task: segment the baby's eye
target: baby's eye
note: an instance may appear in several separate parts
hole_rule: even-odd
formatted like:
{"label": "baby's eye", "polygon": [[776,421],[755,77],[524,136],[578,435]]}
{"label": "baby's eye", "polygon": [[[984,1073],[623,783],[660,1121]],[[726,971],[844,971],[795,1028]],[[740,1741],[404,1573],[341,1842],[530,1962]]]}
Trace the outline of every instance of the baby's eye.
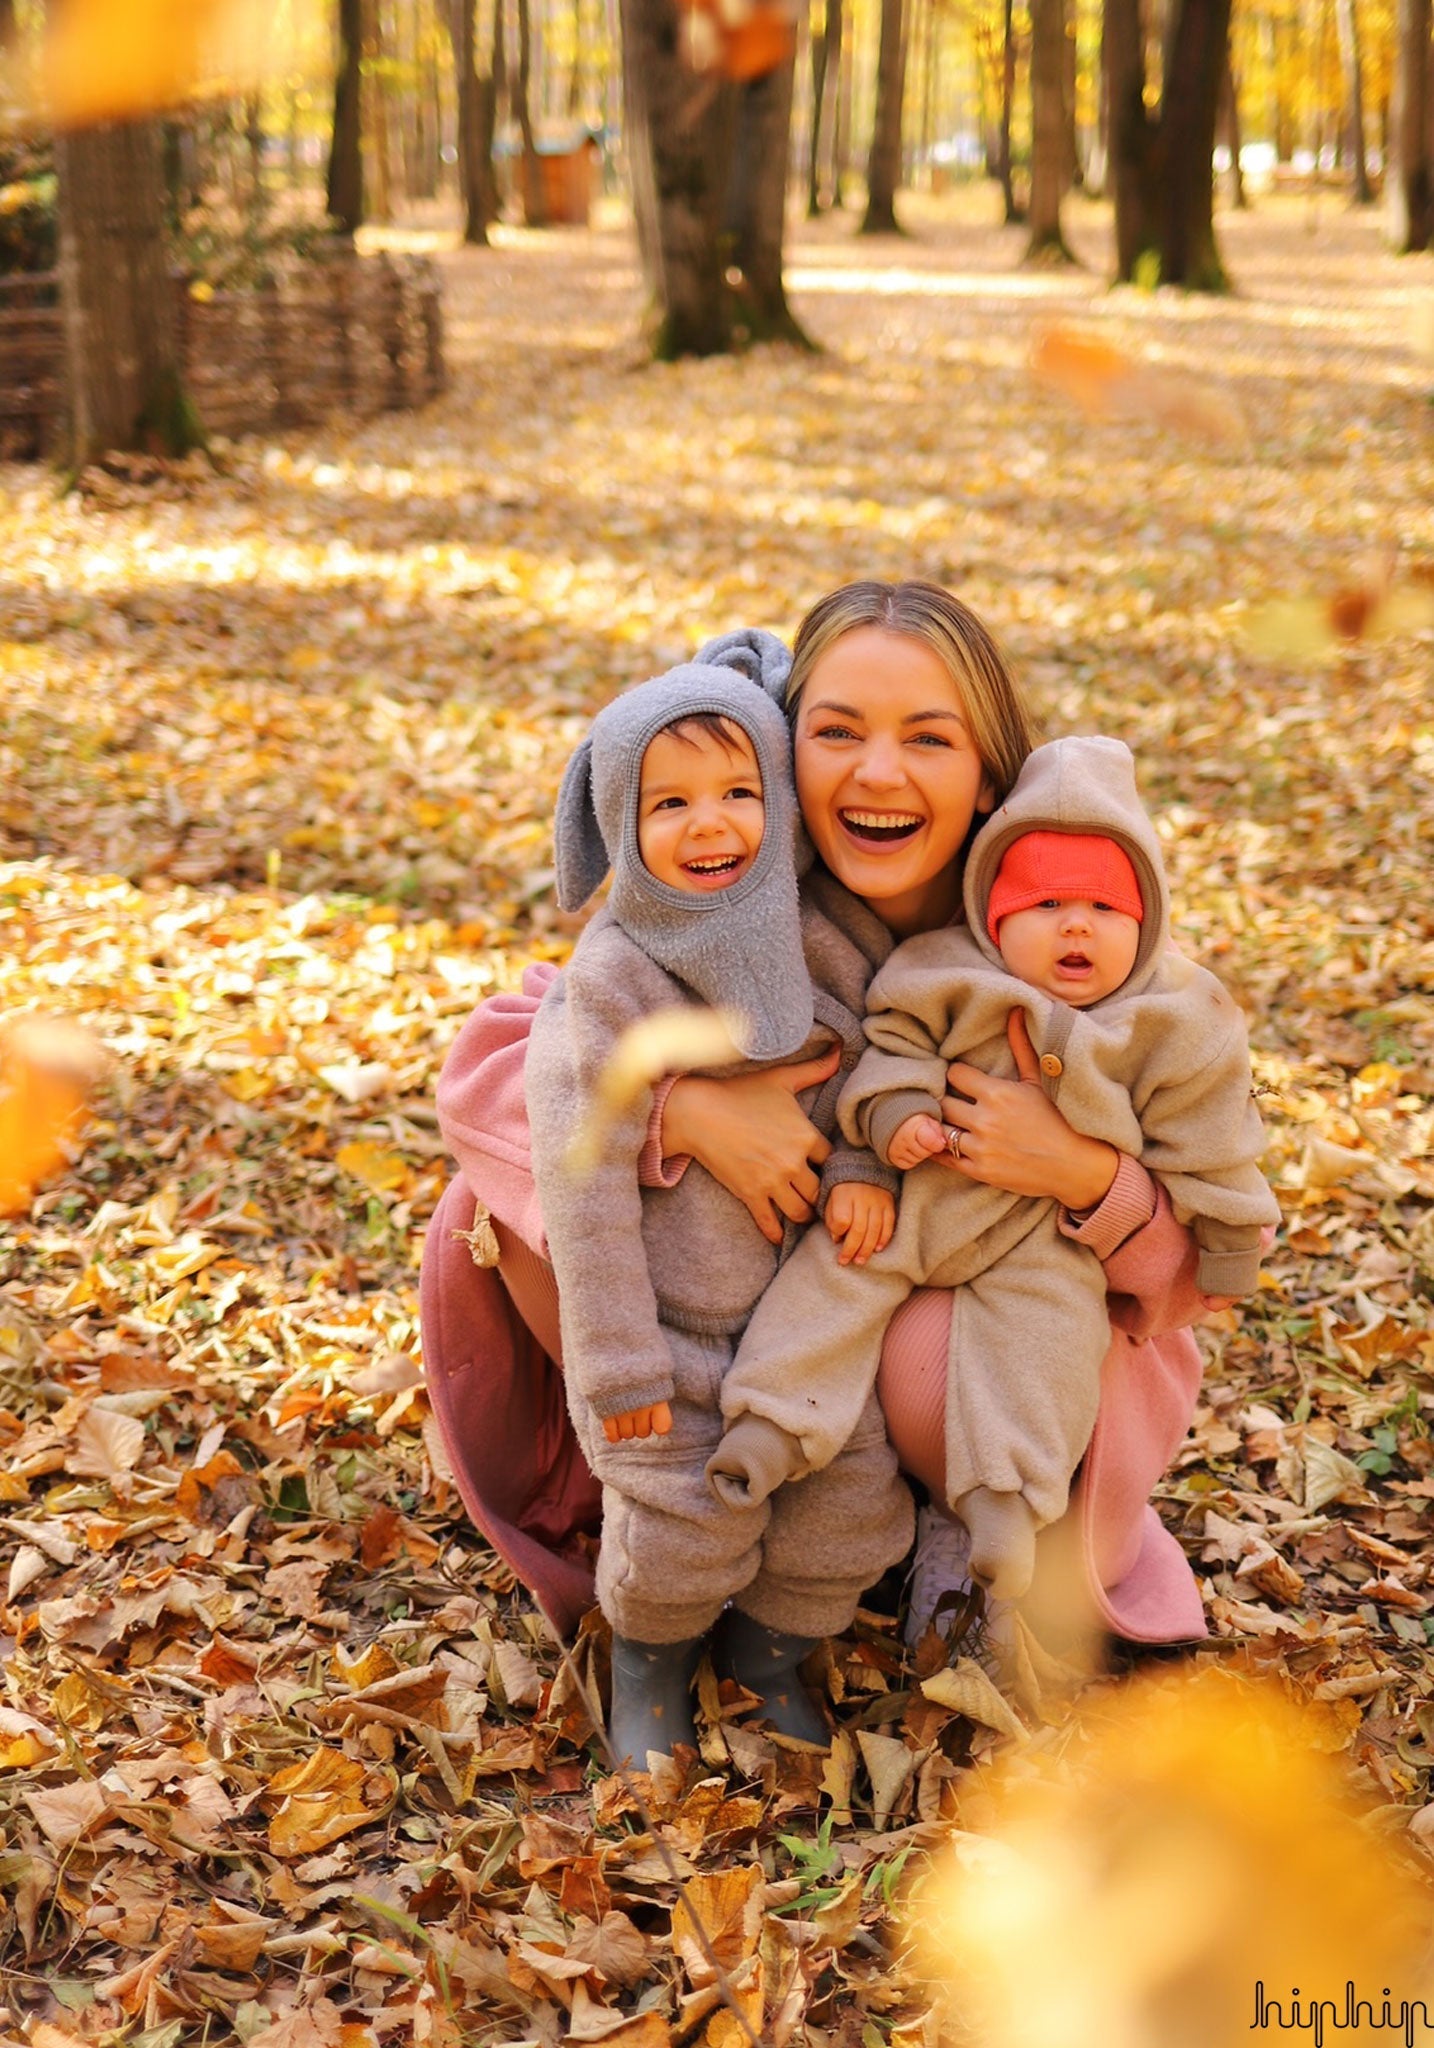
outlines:
{"label": "baby's eye", "polygon": [[670,795],[656,800],[651,807],[653,813],[685,807],[686,799],[677,795]]}
{"label": "baby's eye", "polygon": [[1113,913],[1116,907],[1102,900],[1097,899],[1094,903],[1093,907],[1098,911],[1108,913]]}
{"label": "baby's eye", "polygon": [[726,800],[741,800],[762,801],[760,789],[747,785],[737,785],[728,790]]}
{"label": "baby's eye", "polygon": [[1063,907],[1062,903],[1062,899],[1048,898],[1043,900],[1039,907],[1049,910],[1057,910]]}

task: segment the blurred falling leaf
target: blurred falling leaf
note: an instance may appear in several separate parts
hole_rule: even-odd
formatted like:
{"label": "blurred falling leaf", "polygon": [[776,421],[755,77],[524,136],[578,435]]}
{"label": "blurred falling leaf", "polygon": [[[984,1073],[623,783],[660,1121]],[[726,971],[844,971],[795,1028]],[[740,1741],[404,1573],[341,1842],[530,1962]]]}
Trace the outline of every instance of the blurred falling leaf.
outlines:
{"label": "blurred falling leaf", "polygon": [[293,61],[290,36],[279,42],[277,10],[263,0],[56,0],[49,9],[42,81],[52,119],[63,128],[101,121],[131,119],[213,91],[231,94],[258,86],[276,67]]}
{"label": "blurred falling leaf", "polygon": [[92,1035],[65,1021],[36,1017],[17,1022],[0,1032],[0,1216],[26,1210],[38,1184],[72,1158],[85,1122],[90,1096],[105,1066],[105,1054]]}
{"label": "blurred falling leaf", "polygon": [[744,1022],[735,1012],[694,1007],[676,1007],[658,1011],[629,1028],[619,1039],[596,1082],[591,1109],[570,1142],[567,1157],[568,1170],[579,1176],[591,1172],[601,1158],[604,1142],[617,1121],[632,1108],[642,1093],[665,1075],[724,1065],[742,1058],[736,1041]]}
{"label": "blurred falling leaf", "polygon": [[1059,1763],[1022,1754],[988,1778],[1000,1817],[994,1841],[963,1835],[922,1887],[913,1919],[927,1970],[981,2043],[998,2048],[1230,2048],[1248,2036],[1258,1983],[1270,1998],[1343,1998],[1346,1981],[1416,1999],[1430,1988],[1423,1976],[1427,1902],[1418,1882],[1357,1815],[1326,1740],[1280,1692],[1207,1667],[1196,1676],[1140,1681],[1093,1703],[1085,1717],[1086,1745],[1064,1744]]}
{"label": "blurred falling leaf", "polygon": [[1110,342],[1060,325],[1037,328],[1029,362],[1036,380],[1064,394],[1091,417],[1144,418],[1214,449],[1237,450],[1248,441],[1248,429],[1240,408],[1228,394],[1207,383],[1171,369],[1140,363]]}
{"label": "blurred falling leaf", "polygon": [[1254,608],[1245,619],[1245,637],[1251,651],[1260,659],[1297,666],[1313,663],[1357,646],[1399,640],[1434,627],[1434,588],[1424,582],[1396,583],[1391,562],[1381,562],[1324,596],[1275,599]]}

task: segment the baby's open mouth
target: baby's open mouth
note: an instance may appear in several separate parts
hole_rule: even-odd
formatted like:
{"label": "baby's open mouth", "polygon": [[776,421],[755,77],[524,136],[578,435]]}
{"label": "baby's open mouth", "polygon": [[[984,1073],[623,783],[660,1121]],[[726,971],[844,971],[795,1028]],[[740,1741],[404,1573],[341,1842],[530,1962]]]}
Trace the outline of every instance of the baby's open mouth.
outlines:
{"label": "baby's open mouth", "polygon": [[1068,971],[1087,971],[1091,965],[1089,957],[1080,953],[1072,953],[1061,957],[1059,963],[1060,967]]}
{"label": "baby's open mouth", "polygon": [[742,857],[737,854],[683,862],[684,871],[696,875],[707,876],[725,874],[732,872],[741,865]]}
{"label": "baby's open mouth", "polygon": [[895,843],[904,840],[921,827],[924,821],[919,815],[907,813],[843,810],[839,813],[842,824],[855,837],[877,844]]}

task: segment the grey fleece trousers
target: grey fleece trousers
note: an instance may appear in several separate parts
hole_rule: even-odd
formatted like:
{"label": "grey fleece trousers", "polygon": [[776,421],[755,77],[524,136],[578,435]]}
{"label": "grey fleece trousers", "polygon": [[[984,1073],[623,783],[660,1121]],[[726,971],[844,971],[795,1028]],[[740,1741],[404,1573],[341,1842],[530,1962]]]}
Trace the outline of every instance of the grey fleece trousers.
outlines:
{"label": "grey fleece trousers", "polygon": [[724,1434],[719,1392],[734,1351],[732,1341],[666,1329],[676,1383],[671,1434],[610,1444],[592,1412],[573,1415],[583,1450],[603,1486],[603,1530],[596,1575],[600,1607],[618,1634],[647,1643],[676,1642],[705,1634],[729,1600],[771,1630],[816,1638],[840,1633],[850,1625],[863,1591],[906,1554],[915,1533],[912,1497],[899,1472],[875,1395],[870,1393],[847,1447],[824,1470],[782,1486],[766,1502],[738,1510],[718,1500],[707,1484],[704,1467]]}

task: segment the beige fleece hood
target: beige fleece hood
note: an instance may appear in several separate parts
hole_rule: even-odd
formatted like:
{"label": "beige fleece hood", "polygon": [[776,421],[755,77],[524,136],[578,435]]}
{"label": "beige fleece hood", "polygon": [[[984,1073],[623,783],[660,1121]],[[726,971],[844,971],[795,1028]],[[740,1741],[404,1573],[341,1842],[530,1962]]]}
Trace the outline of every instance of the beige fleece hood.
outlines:
{"label": "beige fleece hood", "polygon": [[1002,858],[1013,841],[1036,830],[1108,836],[1122,847],[1134,865],[1145,911],[1135,965],[1118,993],[1125,997],[1146,987],[1168,943],[1170,917],[1169,896],[1158,837],[1138,797],[1132,752],[1122,741],[1096,736],[1063,737],[1036,748],[1027,759],[1009,795],[981,829],[968,855],[964,878],[965,919],[971,939],[991,962],[1000,964],[1000,953],[987,932],[987,905]]}

